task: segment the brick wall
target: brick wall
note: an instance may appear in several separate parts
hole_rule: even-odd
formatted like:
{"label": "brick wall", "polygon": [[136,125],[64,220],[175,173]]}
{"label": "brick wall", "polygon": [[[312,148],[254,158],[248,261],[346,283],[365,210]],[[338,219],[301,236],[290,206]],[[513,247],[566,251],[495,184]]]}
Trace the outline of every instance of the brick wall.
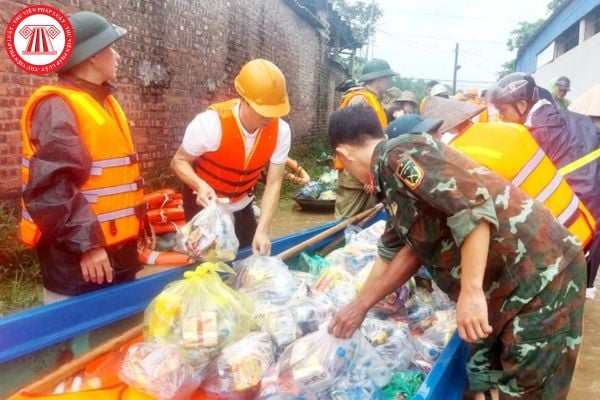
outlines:
{"label": "brick wall", "polygon": [[[80,10],[90,10],[103,15],[113,22],[128,29],[129,34],[114,47],[122,56],[116,95],[129,118],[146,177],[164,172],[172,156],[180,144],[186,125],[199,112],[215,101],[236,96],[232,82],[240,67],[251,58],[261,57],[271,60],[281,68],[286,78],[292,109],[289,118],[294,130],[293,144],[305,143],[326,132],[326,122],[334,104],[334,85],[344,79],[344,73],[337,64],[328,60],[327,39],[280,0],[73,0],[56,1],[48,0],[43,2],[68,13]],[[38,77],[21,72],[11,63],[3,49],[0,59],[0,199],[17,196],[19,187],[20,137],[18,120],[27,97],[41,84],[53,81],[54,77]],[[37,1],[0,1],[0,28],[3,33],[7,23],[18,10]]]}

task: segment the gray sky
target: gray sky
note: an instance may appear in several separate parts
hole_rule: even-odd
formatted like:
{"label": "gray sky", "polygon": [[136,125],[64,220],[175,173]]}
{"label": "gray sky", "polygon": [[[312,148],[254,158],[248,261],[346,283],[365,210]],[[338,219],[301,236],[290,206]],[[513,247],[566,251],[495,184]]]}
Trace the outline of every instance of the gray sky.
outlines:
{"label": "gray sky", "polygon": [[549,0],[422,0],[418,2],[403,0],[375,0],[384,14],[377,23],[373,53],[373,57],[385,59],[401,76],[428,79],[446,79],[451,81],[445,82],[451,89],[454,60],[454,49],[457,41],[459,45],[459,69],[457,77],[459,90],[476,85],[481,90],[491,83],[466,81],[494,81],[502,63],[514,57],[516,53],[510,54],[505,45],[511,31],[516,28],[519,21],[533,21],[547,16],[546,7]]}

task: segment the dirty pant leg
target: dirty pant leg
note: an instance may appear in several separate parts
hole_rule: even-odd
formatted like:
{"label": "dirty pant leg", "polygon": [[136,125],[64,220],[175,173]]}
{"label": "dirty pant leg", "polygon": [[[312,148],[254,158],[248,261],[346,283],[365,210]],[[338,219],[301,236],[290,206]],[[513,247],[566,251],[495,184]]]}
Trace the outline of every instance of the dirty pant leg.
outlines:
{"label": "dirty pant leg", "polygon": [[346,171],[345,170],[340,173],[338,188],[336,195],[335,210],[335,218],[351,217],[376,205],[377,201],[375,194],[366,192],[363,189],[364,185]]}
{"label": "dirty pant leg", "polygon": [[593,238],[590,244],[587,259],[587,287],[590,288],[594,287],[594,283],[600,264],[600,230],[597,229]]}
{"label": "dirty pant leg", "polygon": [[566,399],[573,373],[581,339],[586,273],[584,255],[580,254],[517,314],[499,334],[498,341],[495,346],[476,348],[471,353],[467,365],[470,390],[481,391],[496,387],[500,390],[500,399],[540,399],[557,400]]}

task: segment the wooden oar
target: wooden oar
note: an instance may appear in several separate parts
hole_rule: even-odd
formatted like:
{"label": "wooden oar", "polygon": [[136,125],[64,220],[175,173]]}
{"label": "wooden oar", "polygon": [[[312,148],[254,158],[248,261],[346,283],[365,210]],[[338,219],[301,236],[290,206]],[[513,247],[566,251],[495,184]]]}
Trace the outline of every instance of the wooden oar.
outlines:
{"label": "wooden oar", "polygon": [[[142,334],[144,325],[140,324],[111,339],[76,358],[64,364],[54,371],[46,375],[38,380],[19,390],[18,392],[26,391],[36,393],[49,393],[61,382],[77,373],[85,368],[88,363],[107,352],[117,348],[128,341]],[[383,205],[379,204],[372,208],[344,221],[297,245],[277,255],[284,260],[294,256],[301,251],[330,236],[340,231],[350,224],[360,220],[373,217],[382,209]]]}
{"label": "wooden oar", "polygon": [[[322,249],[317,252],[320,256],[325,256],[337,248],[340,243],[345,239],[344,235],[341,235],[329,244]],[[356,226],[361,228],[373,218],[377,215],[378,211],[383,207],[381,207],[375,211],[356,223]]]}
{"label": "wooden oar", "polygon": [[379,212],[383,208],[383,204],[379,203],[373,207],[358,214],[350,218],[344,220],[336,225],[305,241],[282,252],[278,256],[284,260],[289,258],[297,254],[303,250],[336,233],[344,229],[349,225],[366,218],[371,218]]}

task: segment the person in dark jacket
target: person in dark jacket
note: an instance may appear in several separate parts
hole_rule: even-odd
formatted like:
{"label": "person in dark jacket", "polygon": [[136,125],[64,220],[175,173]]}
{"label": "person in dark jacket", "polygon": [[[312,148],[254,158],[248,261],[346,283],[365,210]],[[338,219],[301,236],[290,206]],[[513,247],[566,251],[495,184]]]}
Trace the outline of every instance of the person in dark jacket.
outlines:
{"label": "person in dark jacket", "polygon": [[600,189],[598,185],[600,178],[600,159],[596,158],[587,163],[581,163],[581,159],[598,148],[600,144],[598,131],[589,117],[559,109],[548,101],[539,97],[538,89],[532,76],[521,73],[514,73],[505,77],[490,89],[488,99],[498,110],[503,121],[523,124],[527,127],[538,144],[564,176],[573,190],[591,212],[597,224],[596,233],[588,249],[588,297],[594,298],[594,282],[600,263]]}
{"label": "person in dark jacket", "polygon": [[137,256],[137,239],[143,207],[142,182],[126,118],[112,94],[115,88],[109,84],[116,79],[116,72],[120,58],[111,45],[125,34],[126,30],[110,23],[103,17],[91,12],[78,12],[68,17],[74,29],[75,46],[71,57],[59,73],[58,82],[38,89],[30,98],[24,110],[23,154],[24,158],[23,189],[24,208],[21,223],[21,237],[27,245],[35,247],[40,263],[46,304],[122,282],[133,280],[140,267]]}

